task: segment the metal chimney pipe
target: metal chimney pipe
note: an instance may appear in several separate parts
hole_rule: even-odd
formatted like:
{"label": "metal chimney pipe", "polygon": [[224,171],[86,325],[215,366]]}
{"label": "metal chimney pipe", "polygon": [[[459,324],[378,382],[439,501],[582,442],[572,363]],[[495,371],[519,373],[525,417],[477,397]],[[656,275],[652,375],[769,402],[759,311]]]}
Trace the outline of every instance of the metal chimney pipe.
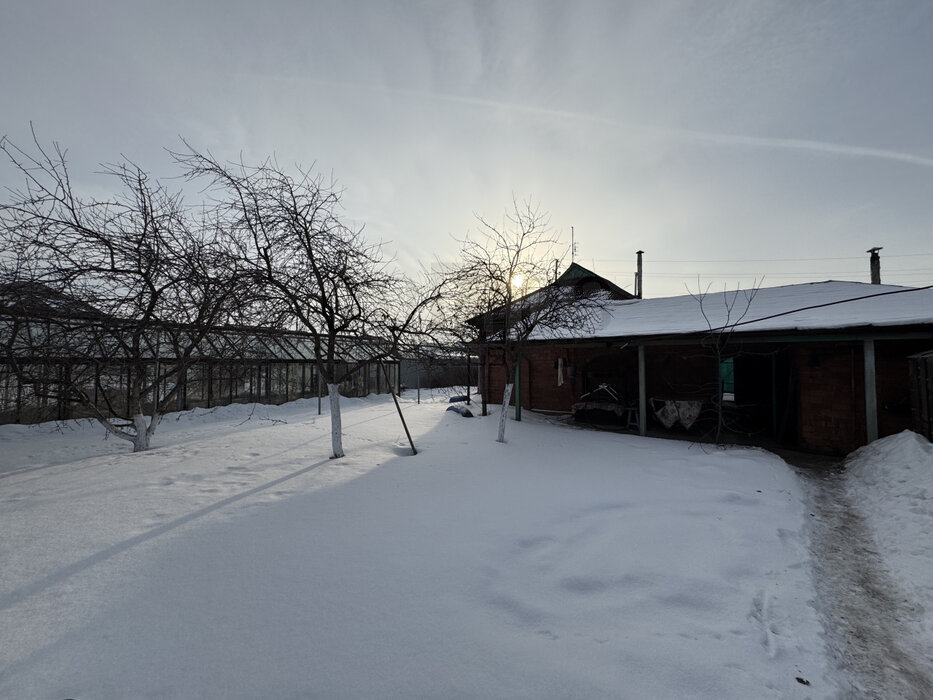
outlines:
{"label": "metal chimney pipe", "polygon": [[879,252],[883,247],[873,247],[867,251],[870,255],[870,278],[871,284],[880,285],[881,283],[880,270],[880,259]]}
{"label": "metal chimney pipe", "polygon": [[636,298],[643,299],[643,251],[641,250],[636,251],[637,259],[637,268],[636,275],[635,294]]}

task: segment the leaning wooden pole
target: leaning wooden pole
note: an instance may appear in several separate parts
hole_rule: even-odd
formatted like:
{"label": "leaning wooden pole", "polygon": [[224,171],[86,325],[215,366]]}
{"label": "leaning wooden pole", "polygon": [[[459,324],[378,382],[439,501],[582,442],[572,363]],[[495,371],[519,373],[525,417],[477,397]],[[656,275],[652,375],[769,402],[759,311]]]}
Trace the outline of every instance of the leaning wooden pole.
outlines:
{"label": "leaning wooden pole", "polygon": [[380,359],[379,363],[385,378],[401,421],[412,450],[413,455],[417,455],[417,450],[415,446],[403,414],[400,407],[395,391],[384,364]]}

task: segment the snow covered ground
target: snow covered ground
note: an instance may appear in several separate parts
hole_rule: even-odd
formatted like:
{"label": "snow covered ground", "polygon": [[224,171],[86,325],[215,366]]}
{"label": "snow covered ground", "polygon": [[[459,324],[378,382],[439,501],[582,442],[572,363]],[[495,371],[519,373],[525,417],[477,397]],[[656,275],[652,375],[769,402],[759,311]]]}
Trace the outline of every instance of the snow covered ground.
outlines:
{"label": "snow covered ground", "polygon": [[847,492],[858,510],[869,522],[875,542],[887,568],[896,574],[897,581],[909,599],[920,604],[922,611],[917,623],[918,631],[933,642],[933,446],[920,435],[906,431],[900,434],[881,439],[851,454],[846,468]]}
{"label": "snow covered ground", "polygon": [[[315,400],[275,407],[235,406],[167,416],[147,453],[134,454],[90,423],[0,427],[0,698],[477,698],[830,698],[843,689],[824,646],[806,534],[807,496],[795,473],[780,459],[761,450],[703,448],[685,443],[571,429],[528,413],[508,426],[508,445],[494,442],[496,416],[467,418],[445,410],[444,396],[416,405],[411,394],[401,402],[421,454],[411,457],[390,397],[344,400],[345,459],[329,461],[329,417],[318,415]],[[914,550],[902,550],[916,595],[930,595],[929,582]],[[928,444],[918,441],[914,458],[930,455]]]}

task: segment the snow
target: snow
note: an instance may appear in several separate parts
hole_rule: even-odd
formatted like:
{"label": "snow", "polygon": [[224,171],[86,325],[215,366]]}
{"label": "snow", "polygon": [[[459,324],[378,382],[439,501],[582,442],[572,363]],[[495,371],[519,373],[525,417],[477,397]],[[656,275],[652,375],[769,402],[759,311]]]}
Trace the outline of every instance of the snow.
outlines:
{"label": "snow", "polygon": [[[417,404],[407,395],[401,403],[420,454],[412,456],[390,397],[342,400],[345,459],[329,460],[330,424],[313,399],[277,407],[237,406],[168,415],[153,438],[153,450],[135,454],[90,422],[0,428],[0,697],[98,698],[417,697],[600,698],[831,698],[841,687],[824,649],[806,532],[806,492],[793,471],[779,458],[762,450],[702,448],[687,443],[573,429],[528,412],[509,426],[508,444],[495,443],[497,413],[468,419],[447,410],[446,395]],[[930,456],[928,444],[885,451],[885,463],[901,475]],[[890,511],[878,489],[858,501],[880,520]],[[922,589],[922,568],[915,549],[902,550],[908,568]],[[878,461],[867,452],[865,472]]]}
{"label": "snow", "polygon": [[896,580],[909,599],[920,604],[922,612],[918,621],[919,633],[926,638],[933,652],[933,529],[933,446],[921,436],[909,431],[880,439],[858,450],[850,456],[846,466],[846,490],[859,512],[868,520],[878,550],[887,569],[896,573]]}
{"label": "snow", "polygon": [[[918,288],[839,281],[828,281],[749,290],[710,291],[703,300],[702,309],[698,299],[691,295],[610,302],[602,311],[593,328],[574,334],[579,337],[633,337],[655,335],[701,333],[741,321],[737,329],[743,332],[807,330],[873,326],[889,326],[933,323],[933,289]],[[547,335],[539,334],[536,338],[543,339]]]}

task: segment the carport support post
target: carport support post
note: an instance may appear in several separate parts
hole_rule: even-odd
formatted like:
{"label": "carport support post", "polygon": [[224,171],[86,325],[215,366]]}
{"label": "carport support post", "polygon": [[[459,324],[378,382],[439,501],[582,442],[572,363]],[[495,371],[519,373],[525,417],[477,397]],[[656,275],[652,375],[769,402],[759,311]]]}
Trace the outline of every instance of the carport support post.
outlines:
{"label": "carport support post", "polygon": [[863,340],[865,399],[865,407],[867,442],[871,442],[878,439],[878,427],[875,360],[875,346],[873,340]]}
{"label": "carport support post", "polygon": [[521,412],[520,373],[520,364],[521,360],[519,357],[515,367],[515,386],[514,390],[515,402],[515,420],[519,422],[521,421]]}
{"label": "carport support post", "polygon": [[469,350],[466,354],[466,369],[467,379],[466,383],[467,393],[467,402],[466,400],[467,405],[471,405],[471,400],[470,396],[471,392],[471,368],[470,355]]}
{"label": "carport support post", "polygon": [[777,378],[777,355],[772,353],[771,358],[771,421],[772,435],[778,437],[778,433]]}
{"label": "carport support post", "polygon": [[645,345],[638,345],[638,381],[639,403],[638,419],[639,421],[639,434],[646,437],[647,429],[647,408],[646,385],[646,376]]}

